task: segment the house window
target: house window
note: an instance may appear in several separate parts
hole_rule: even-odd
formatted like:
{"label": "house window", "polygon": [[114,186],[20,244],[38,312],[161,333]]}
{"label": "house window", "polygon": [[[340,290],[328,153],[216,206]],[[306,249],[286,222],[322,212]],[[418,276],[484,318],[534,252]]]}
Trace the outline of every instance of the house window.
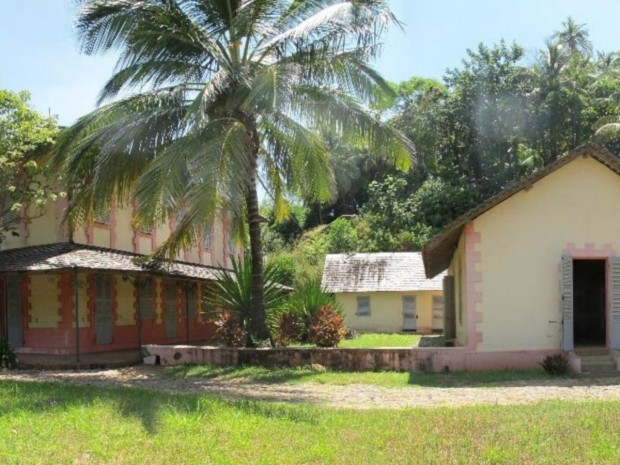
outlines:
{"label": "house window", "polygon": [[187,316],[188,320],[189,319],[195,318],[197,314],[197,287],[196,283],[191,283],[186,286]]}
{"label": "house window", "polygon": [[358,295],[357,300],[357,308],[356,315],[361,316],[370,316],[371,311],[370,308],[370,297],[359,297]]}
{"label": "house window", "polygon": [[98,209],[95,212],[95,217],[94,219],[95,223],[106,225],[110,225],[111,220],[111,216],[110,209],[108,208],[103,207]]}
{"label": "house window", "polygon": [[205,231],[203,241],[204,247],[205,249],[209,249],[211,248],[212,238],[212,228],[209,228]]}
{"label": "house window", "polygon": [[175,228],[178,228],[182,221],[184,217],[184,213],[182,210],[178,210],[175,217]]}
{"label": "house window", "polygon": [[233,236],[232,225],[229,223],[226,228],[226,247],[228,255],[233,255],[234,253]]}
{"label": "house window", "polygon": [[139,281],[138,286],[138,303],[141,320],[150,320],[154,318],[154,301],[153,282],[151,279]]}
{"label": "house window", "polygon": [[5,228],[13,225],[20,217],[20,212],[19,212],[15,210],[9,210],[8,212],[3,215],[0,219],[0,227],[1,227]]}

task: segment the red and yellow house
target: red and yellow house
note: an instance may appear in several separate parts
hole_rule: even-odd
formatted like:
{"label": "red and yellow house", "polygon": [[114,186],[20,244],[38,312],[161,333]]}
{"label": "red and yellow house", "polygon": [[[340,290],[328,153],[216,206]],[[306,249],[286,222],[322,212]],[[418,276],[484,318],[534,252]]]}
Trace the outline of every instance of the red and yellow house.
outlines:
{"label": "red and yellow house", "polygon": [[206,231],[199,247],[183,252],[177,261],[156,266],[140,259],[148,255],[166,239],[174,228],[173,221],[149,232],[132,227],[133,210],[113,207],[110,212],[85,228],[70,233],[62,222],[66,202],[61,200],[42,217],[21,222],[18,227],[19,236],[7,238],[0,246],[0,337],[7,338],[18,353],[63,354],[90,353],[136,348],[149,343],[180,343],[209,340],[215,328],[207,320],[203,296],[208,287],[217,277],[218,271],[229,266],[231,256],[241,253],[234,246],[227,221],[217,221],[211,231]]}

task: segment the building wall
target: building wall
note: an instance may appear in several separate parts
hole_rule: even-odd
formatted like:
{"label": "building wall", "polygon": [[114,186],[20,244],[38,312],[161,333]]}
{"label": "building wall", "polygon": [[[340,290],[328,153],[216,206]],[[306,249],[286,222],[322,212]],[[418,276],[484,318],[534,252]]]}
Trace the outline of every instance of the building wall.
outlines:
{"label": "building wall", "polygon": [[472,238],[466,260],[476,276],[468,275],[465,284],[476,296],[467,296],[469,318],[475,318],[475,324],[468,328],[470,338],[475,332],[479,335],[472,348],[478,351],[519,350],[551,350],[560,348],[561,332],[560,295],[560,261],[563,254],[586,258],[602,258],[617,254],[620,249],[620,220],[618,204],[620,197],[620,177],[592,158],[578,158],[534,184],[530,189],[520,192],[477,218],[464,234],[465,242],[468,235]]}
{"label": "building wall", "polygon": [[[336,293],[336,297],[343,307],[346,325],[350,328],[357,331],[378,332],[401,332],[403,328],[403,306],[402,297],[407,296],[416,296],[416,313],[418,317],[416,322],[417,332],[422,333],[430,333],[432,329],[432,296],[442,296],[442,291],[418,291],[416,292],[386,292],[364,293]],[[370,316],[357,316],[357,296],[364,297],[370,297]]]}
{"label": "building wall", "polygon": [[[130,349],[142,344],[157,343],[180,343],[210,340],[214,333],[214,326],[201,311],[207,311],[205,304],[201,303],[204,284],[199,284],[197,295],[197,315],[189,319],[185,318],[185,281],[176,280],[176,306],[177,332],[174,338],[166,337],[162,303],[164,279],[153,278],[155,298],[154,303],[156,317],[150,321],[142,321],[141,335],[138,335],[138,318],[137,294],[132,277],[124,277],[119,274],[110,275],[112,280],[113,341],[109,344],[96,344],[96,328],[94,274],[78,273],[79,346],[82,353]],[[23,344],[22,352],[66,354],[76,353],[75,303],[75,276],[71,271],[61,273],[23,274],[22,297]],[[4,286],[4,279],[0,275],[0,286]],[[5,309],[0,304],[0,314]]]}
{"label": "building wall", "polygon": [[[78,227],[73,233],[73,242],[143,254],[150,254],[168,238],[175,227],[175,220],[169,220],[157,226],[152,232],[142,231],[134,228],[133,221],[134,210],[132,206],[120,208],[112,206],[109,225],[95,222],[85,227]],[[44,215],[35,217],[16,226],[19,237],[9,237],[0,244],[0,250],[70,241],[70,236],[63,219],[67,203],[66,199],[59,199],[55,204],[48,207]],[[211,246],[206,248],[202,239],[197,247],[179,253],[178,260],[207,265],[229,267],[230,263],[230,255],[227,250],[227,227],[228,223],[226,219],[216,219],[212,229]],[[240,256],[242,252],[241,247],[234,245],[233,256]]]}

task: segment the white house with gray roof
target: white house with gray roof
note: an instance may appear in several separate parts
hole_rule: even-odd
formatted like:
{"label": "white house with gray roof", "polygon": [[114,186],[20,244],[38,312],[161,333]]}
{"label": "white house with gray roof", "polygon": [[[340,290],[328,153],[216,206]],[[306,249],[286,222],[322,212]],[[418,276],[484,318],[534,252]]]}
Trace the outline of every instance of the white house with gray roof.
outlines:
{"label": "white house with gray roof", "polygon": [[322,287],[327,292],[335,294],[343,307],[347,326],[357,331],[376,332],[393,332],[412,331],[426,333],[443,330],[443,298],[442,287],[443,273],[431,279],[426,279],[421,252],[406,252],[404,253],[379,253],[333,254],[327,255],[322,280]]}

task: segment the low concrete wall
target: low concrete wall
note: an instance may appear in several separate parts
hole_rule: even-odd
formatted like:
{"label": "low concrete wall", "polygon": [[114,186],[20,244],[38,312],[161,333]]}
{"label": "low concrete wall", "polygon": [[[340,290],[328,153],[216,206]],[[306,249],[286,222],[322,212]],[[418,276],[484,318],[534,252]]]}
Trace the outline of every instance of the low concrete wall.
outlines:
{"label": "low concrete wall", "polygon": [[160,364],[166,366],[184,364],[205,364],[219,366],[253,365],[269,367],[296,367],[313,364],[319,364],[332,369],[355,371],[449,371],[539,368],[538,364],[547,353],[540,351],[527,351],[482,353],[472,352],[462,347],[388,348],[358,349],[288,348],[266,349],[203,347],[180,345],[145,345],[145,350],[151,355],[158,356]]}

